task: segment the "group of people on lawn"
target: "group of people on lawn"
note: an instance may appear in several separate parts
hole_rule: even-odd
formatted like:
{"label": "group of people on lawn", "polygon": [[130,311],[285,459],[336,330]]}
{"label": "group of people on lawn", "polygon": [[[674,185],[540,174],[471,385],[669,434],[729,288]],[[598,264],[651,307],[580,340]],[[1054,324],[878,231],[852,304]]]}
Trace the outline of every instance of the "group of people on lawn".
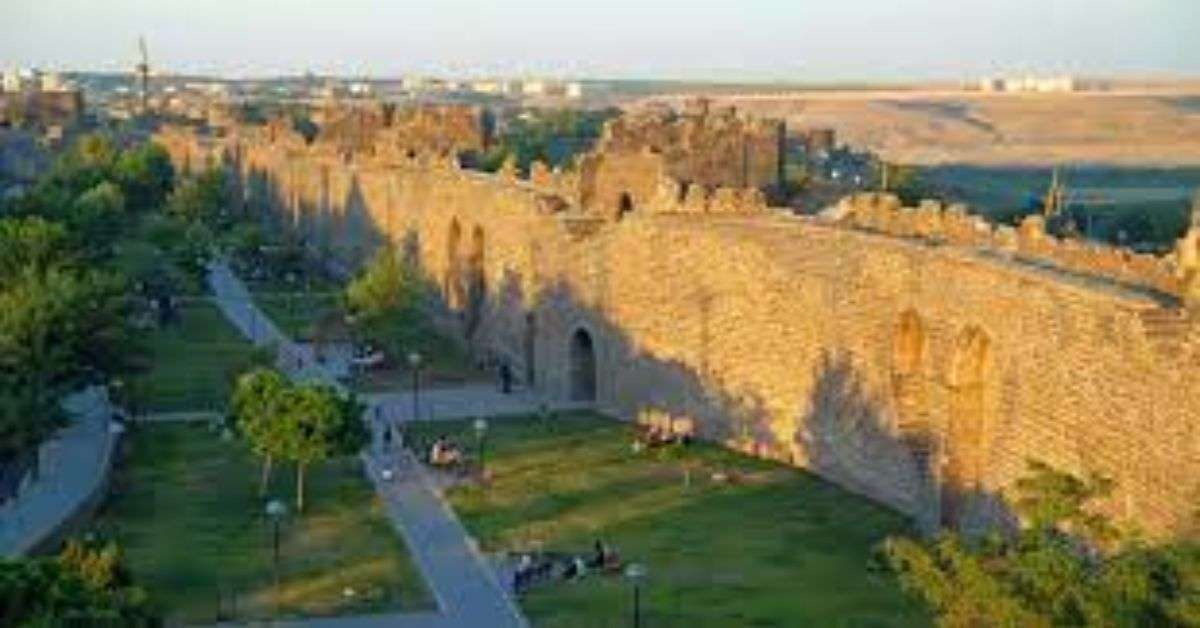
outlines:
{"label": "group of people on lawn", "polygon": [[557,580],[569,581],[581,579],[590,571],[605,574],[620,573],[621,561],[617,552],[599,539],[595,539],[593,550],[589,557],[578,555],[542,555],[535,558],[533,554],[521,554],[513,576],[513,588],[515,593],[519,594],[533,585],[542,582]]}
{"label": "group of people on lawn", "polygon": [[434,466],[451,466],[459,464],[463,462],[464,455],[462,449],[444,435],[440,435],[431,445],[429,453],[429,463]]}
{"label": "group of people on lawn", "polygon": [[690,418],[677,418],[661,412],[653,411],[644,411],[638,418],[638,430],[631,448],[636,453],[648,449],[670,445],[689,445],[694,440],[694,424]]}

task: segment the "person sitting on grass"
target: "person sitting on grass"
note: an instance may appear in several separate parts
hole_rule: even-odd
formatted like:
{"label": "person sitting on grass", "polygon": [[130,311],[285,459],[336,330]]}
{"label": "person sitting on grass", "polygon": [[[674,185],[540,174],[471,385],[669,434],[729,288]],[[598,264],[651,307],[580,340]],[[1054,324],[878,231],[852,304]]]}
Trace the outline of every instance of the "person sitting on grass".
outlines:
{"label": "person sitting on grass", "polygon": [[565,569],[562,575],[562,580],[573,580],[583,578],[587,571],[587,567],[580,556],[575,556],[569,560]]}
{"label": "person sitting on grass", "polygon": [[616,551],[609,547],[600,539],[596,539],[594,543],[594,547],[593,556],[586,565],[590,568],[607,572],[612,572],[619,569],[620,565],[620,560]]}
{"label": "person sitting on grass", "polygon": [[462,453],[445,435],[441,435],[436,439],[431,448],[430,455],[430,463],[435,466],[448,466],[460,463],[462,460]]}
{"label": "person sitting on grass", "polygon": [[594,542],[593,556],[587,565],[592,568],[600,568],[605,564],[605,560],[609,551],[601,539],[597,538]]}
{"label": "person sitting on grass", "polygon": [[658,425],[650,425],[639,438],[639,440],[645,448],[651,448],[671,443],[674,439],[672,434]]}
{"label": "person sitting on grass", "polygon": [[519,595],[528,587],[534,568],[533,561],[529,554],[522,554],[514,573],[514,580],[513,584],[514,592]]}

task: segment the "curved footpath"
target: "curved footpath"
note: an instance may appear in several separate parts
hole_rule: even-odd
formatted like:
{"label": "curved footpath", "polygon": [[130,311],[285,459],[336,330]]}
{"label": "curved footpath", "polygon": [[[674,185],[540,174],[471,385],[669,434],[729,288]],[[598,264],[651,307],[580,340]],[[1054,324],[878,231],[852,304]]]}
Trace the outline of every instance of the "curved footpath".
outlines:
{"label": "curved footpath", "polygon": [[17,497],[0,505],[0,554],[6,557],[27,555],[54,537],[102,498],[112,466],[114,453],[119,437],[119,427],[111,423],[112,407],[103,387],[91,387],[64,398],[62,405],[68,416],[68,424],[41,447],[39,477],[36,481],[26,478]]}
{"label": "curved footpath", "polygon": [[[275,625],[339,628],[396,627],[526,627],[528,623],[448,506],[437,492],[418,463],[407,454],[398,461],[375,453],[363,453],[364,469],[383,502],[391,523],[403,537],[438,606],[437,613],[397,614],[316,619],[279,623]],[[318,381],[345,389],[328,371],[314,359],[311,349],[287,338],[257,307],[245,286],[223,262],[210,264],[209,282],[217,305],[235,327],[259,346],[277,346],[280,368],[292,378],[304,381]],[[406,405],[403,396],[372,401],[382,406],[390,417]],[[391,481],[382,480],[378,470],[398,464],[404,469]],[[528,397],[530,409],[536,408],[534,398]],[[370,452],[378,452],[382,447],[372,446]]]}

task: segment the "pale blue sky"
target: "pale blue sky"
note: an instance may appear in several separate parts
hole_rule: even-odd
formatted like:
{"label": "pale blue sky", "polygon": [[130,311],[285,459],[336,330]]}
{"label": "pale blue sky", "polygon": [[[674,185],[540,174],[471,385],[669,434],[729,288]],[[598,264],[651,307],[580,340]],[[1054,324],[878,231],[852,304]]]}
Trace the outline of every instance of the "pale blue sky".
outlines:
{"label": "pale blue sky", "polygon": [[1022,71],[1115,74],[1166,73],[1200,75],[1200,0],[747,0],[725,3],[616,0],[598,5],[567,1],[489,4],[447,0],[419,5],[383,1],[158,0],[4,0],[0,15],[0,64],[65,69],[127,69],[135,62],[137,35],[146,34],[154,65],[172,70],[244,75],[312,71],[392,76],[412,72],[473,75],[539,73],[592,77],[778,78],[802,81],[873,79],[970,78],[993,72]]}

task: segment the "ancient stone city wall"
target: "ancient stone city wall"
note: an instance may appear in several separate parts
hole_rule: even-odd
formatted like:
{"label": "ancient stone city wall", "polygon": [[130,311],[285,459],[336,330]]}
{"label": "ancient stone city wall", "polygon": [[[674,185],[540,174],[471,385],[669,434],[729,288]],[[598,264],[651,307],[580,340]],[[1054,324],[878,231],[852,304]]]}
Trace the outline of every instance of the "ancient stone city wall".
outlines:
{"label": "ancient stone city wall", "polygon": [[554,397],[587,399],[627,419],[651,409],[693,419],[706,436],[740,449],[794,463],[916,517],[922,525],[1005,520],[997,498],[1034,458],[1072,472],[1101,472],[1116,480],[1116,492],[1103,508],[1157,536],[1182,533],[1191,526],[1200,490],[1200,330],[1183,313],[1137,293],[1098,286],[961,247],[939,246],[768,212],[759,195],[728,190],[706,195],[665,180],[649,204],[617,216],[581,211],[574,197],[558,193],[570,178],[540,172],[538,184],[460,170],[444,158],[348,161],[285,139],[233,134],[216,149],[174,133],[161,137],[175,157],[217,151],[241,172],[248,206],[265,209],[352,264],[380,243],[395,242],[437,285],[476,352],[509,361],[520,376]]}

